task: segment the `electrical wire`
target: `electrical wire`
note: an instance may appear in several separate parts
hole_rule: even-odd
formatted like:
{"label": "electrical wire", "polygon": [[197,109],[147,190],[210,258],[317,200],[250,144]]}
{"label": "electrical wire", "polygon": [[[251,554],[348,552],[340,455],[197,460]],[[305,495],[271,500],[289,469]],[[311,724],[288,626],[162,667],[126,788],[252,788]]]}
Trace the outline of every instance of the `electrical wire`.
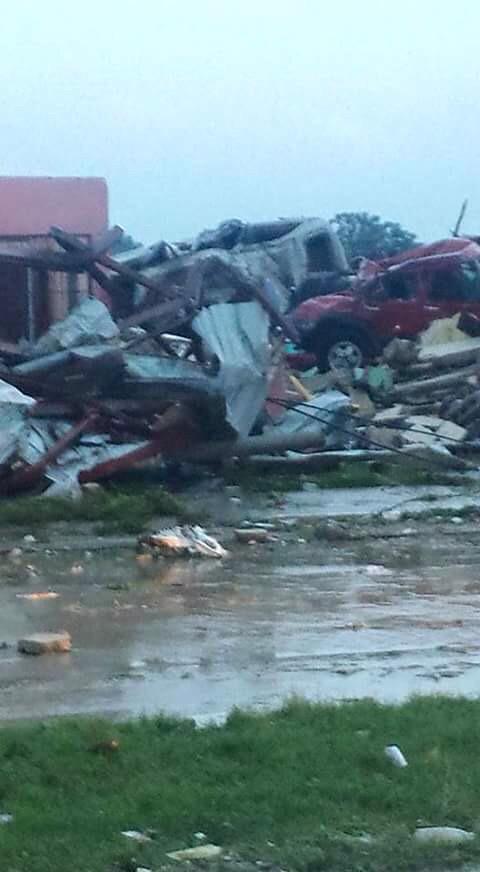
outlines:
{"label": "electrical wire", "polygon": [[[326,424],[333,429],[350,436],[358,437],[358,432],[355,430],[350,430],[338,424],[335,424],[330,420],[323,418],[299,408],[299,406],[306,406],[311,408],[310,404],[306,402],[302,402],[293,404],[281,398],[269,397],[270,402],[282,406],[288,410],[292,410],[303,416],[322,424]],[[403,459],[407,458],[426,468],[431,469],[435,467],[445,469],[444,465],[442,461],[435,462],[433,458],[426,460],[415,456],[395,447],[387,449]],[[361,436],[360,438],[368,445],[378,449],[386,450],[385,445],[369,437]],[[337,414],[337,411],[324,409],[323,412],[332,415]],[[353,421],[354,417],[351,413],[347,413]]]}

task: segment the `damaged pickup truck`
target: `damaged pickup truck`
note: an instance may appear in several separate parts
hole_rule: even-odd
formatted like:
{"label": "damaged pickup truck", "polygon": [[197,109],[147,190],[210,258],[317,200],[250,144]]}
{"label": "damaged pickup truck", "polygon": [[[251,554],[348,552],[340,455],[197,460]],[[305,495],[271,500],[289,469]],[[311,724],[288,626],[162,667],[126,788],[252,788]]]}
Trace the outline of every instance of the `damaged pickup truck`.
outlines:
{"label": "damaged pickup truck", "polygon": [[451,238],[428,245],[422,245],[391,258],[378,262],[363,260],[352,285],[341,292],[307,299],[293,310],[291,318],[301,339],[301,347],[313,356],[320,370],[342,366],[357,367],[378,354],[392,338],[414,338],[436,319],[449,317],[457,313],[480,319],[480,247],[476,242],[466,238]]}

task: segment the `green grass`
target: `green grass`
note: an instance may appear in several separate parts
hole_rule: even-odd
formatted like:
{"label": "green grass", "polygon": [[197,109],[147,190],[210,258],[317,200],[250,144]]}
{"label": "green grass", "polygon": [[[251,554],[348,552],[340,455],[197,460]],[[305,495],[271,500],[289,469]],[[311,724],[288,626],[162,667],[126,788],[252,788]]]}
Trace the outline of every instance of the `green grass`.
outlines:
{"label": "green grass", "polygon": [[59,521],[98,523],[102,525],[102,532],[114,532],[137,533],[152,517],[164,515],[174,516],[180,519],[187,519],[188,513],[184,503],[160,486],[120,488],[112,487],[86,494],[79,501],[56,497],[20,497],[0,502],[0,525],[15,525],[19,527],[35,528]]}
{"label": "green grass", "polygon": [[[226,470],[226,484],[239,485],[248,493],[284,493],[301,489],[303,481],[314,482],[319,488],[370,487],[393,485],[450,485],[459,483],[459,478],[444,471],[418,465],[405,459],[402,464],[387,464],[377,461],[369,463],[361,462],[340,463],[335,468],[318,471],[307,471],[299,469],[273,472],[269,467],[262,468],[259,462],[253,468],[246,465],[232,466]],[[469,483],[467,478],[464,483]]]}
{"label": "green grass", "polygon": [[[0,500],[0,527],[13,525],[30,531],[60,521],[93,523],[100,526],[95,532],[107,535],[117,533],[139,533],[154,516],[171,516],[185,522],[198,520],[198,514],[180,497],[174,495],[159,484],[138,481],[134,483],[104,486],[101,490],[86,494],[78,501],[66,498],[29,496]],[[321,488],[350,487],[372,487],[390,484],[414,485],[419,484],[458,484],[458,478],[443,472],[432,471],[406,462],[404,466],[374,462],[369,464],[361,463],[340,464],[337,468],[320,472],[303,473],[299,470],[276,472],[241,465],[228,467],[225,472],[225,484],[239,484],[247,493],[276,495],[301,489],[303,481],[314,482]]]}
{"label": "green grass", "polygon": [[[408,512],[408,510],[402,512],[401,521],[410,520],[448,521],[453,517],[459,517],[465,520],[474,520],[478,519],[480,512],[480,507],[473,505],[456,508],[436,508],[428,509],[422,512],[416,513]],[[421,499],[427,499],[423,497]]]}
{"label": "green grass", "polygon": [[[248,867],[259,859],[284,869],[375,872],[459,868],[466,861],[480,858],[480,838],[465,846],[420,847],[410,838],[419,820],[426,825],[452,825],[473,829],[479,828],[480,756],[478,752],[479,701],[439,698],[414,699],[401,707],[384,707],[368,701],[318,707],[296,700],[277,713],[258,716],[235,712],[223,728],[195,729],[192,723],[159,718],[119,724],[95,720],[68,720],[8,727],[0,731],[0,811],[14,814],[14,823],[0,827],[1,872],[104,872],[135,869],[137,865],[156,870],[169,866],[164,852],[195,844],[194,833],[201,831]],[[383,754],[385,744],[398,742],[411,764],[405,770],[396,769]],[[155,830],[156,838],[146,846],[128,842],[120,833],[124,829]],[[120,742],[119,751],[106,755],[91,752],[92,743],[113,738]],[[368,846],[357,839],[366,832],[374,839]],[[224,860],[218,867],[233,868]]]}

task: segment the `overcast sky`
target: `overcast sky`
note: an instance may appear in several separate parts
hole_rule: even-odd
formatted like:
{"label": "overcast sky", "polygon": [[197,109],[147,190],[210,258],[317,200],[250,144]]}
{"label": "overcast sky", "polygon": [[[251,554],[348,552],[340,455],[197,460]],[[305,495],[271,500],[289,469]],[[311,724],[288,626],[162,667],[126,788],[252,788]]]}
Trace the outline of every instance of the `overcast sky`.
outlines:
{"label": "overcast sky", "polygon": [[454,5],[432,0],[404,0],[396,5],[375,0],[293,0],[136,0],[132,3],[109,0],[86,0],[72,5],[58,0],[18,0],[3,6],[0,39],[0,174],[99,175],[106,177],[110,189],[111,219],[143,241],[186,237],[225,218],[259,219],[298,215],[330,217],[338,211],[366,210],[402,223],[426,241],[448,234],[465,196],[471,199],[464,230],[480,233],[479,0],[460,0]]}

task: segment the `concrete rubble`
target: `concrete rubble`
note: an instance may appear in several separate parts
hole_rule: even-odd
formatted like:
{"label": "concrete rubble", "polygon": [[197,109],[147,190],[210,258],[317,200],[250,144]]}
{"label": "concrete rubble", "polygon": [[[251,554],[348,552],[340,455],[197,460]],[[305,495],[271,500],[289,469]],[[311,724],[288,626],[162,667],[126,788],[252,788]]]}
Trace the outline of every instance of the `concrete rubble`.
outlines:
{"label": "concrete rubble", "polygon": [[82,488],[111,478],[131,468],[153,463],[165,470],[181,463],[210,464],[245,457],[250,462],[310,462],[318,454],[319,463],[415,457],[421,462],[461,468],[480,446],[480,386],[478,382],[480,346],[477,327],[459,314],[447,324],[434,322],[419,341],[395,339],[385,348],[382,358],[358,370],[331,371],[319,378],[316,372],[297,377],[293,368],[295,356],[286,353],[286,340],[298,345],[299,338],[287,312],[308,295],[332,292],[350,279],[343,248],[328,224],[320,219],[283,219],[255,225],[232,220],[187,242],[139,247],[114,255],[108,253],[124,235],[117,227],[89,245],[54,227],[51,232],[59,251],[12,253],[0,250],[0,258],[72,274],[87,273],[91,282],[91,294],[80,298],[67,316],[34,340],[0,349],[0,492],[4,495],[26,492],[81,496]]}
{"label": "concrete rubble", "polygon": [[71,637],[69,633],[63,631],[58,633],[37,633],[19,640],[18,645],[19,652],[30,655],[39,655],[49,653],[68,653],[71,649]]}

